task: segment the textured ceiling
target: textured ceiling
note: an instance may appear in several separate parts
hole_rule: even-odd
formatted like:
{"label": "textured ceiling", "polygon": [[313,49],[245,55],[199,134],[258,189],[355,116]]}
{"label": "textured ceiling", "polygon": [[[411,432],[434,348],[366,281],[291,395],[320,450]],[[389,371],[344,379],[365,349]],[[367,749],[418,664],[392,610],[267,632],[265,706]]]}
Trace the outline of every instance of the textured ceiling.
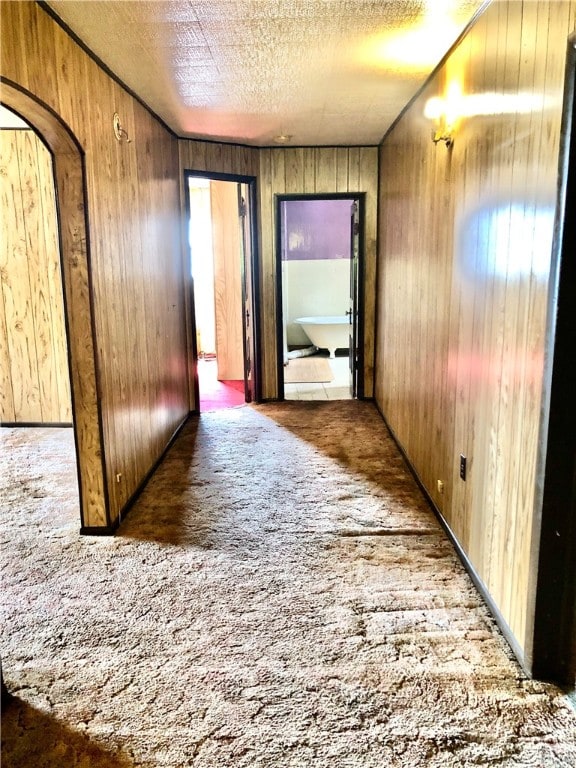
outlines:
{"label": "textured ceiling", "polygon": [[113,72],[180,136],[207,138],[258,145],[272,145],[277,134],[289,135],[291,145],[375,145],[484,1],[478,0],[162,0],[148,1],[52,0],[47,4]]}

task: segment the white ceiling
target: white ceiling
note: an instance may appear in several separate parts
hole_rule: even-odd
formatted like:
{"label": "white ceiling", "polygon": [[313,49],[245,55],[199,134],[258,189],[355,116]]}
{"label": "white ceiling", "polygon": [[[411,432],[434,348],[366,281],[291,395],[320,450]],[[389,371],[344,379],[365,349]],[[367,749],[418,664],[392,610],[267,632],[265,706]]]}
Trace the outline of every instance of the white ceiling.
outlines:
{"label": "white ceiling", "polygon": [[279,134],[290,135],[290,145],[375,145],[480,7],[484,0],[90,0],[49,0],[48,5],[95,54],[179,136],[214,139],[263,146],[272,145]]}

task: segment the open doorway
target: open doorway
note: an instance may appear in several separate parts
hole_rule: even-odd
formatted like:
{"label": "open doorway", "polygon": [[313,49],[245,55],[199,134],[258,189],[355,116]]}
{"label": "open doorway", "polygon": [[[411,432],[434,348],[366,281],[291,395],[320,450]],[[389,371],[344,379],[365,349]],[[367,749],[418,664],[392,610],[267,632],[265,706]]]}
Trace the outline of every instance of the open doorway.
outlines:
{"label": "open doorway", "polygon": [[196,172],[185,173],[188,219],[188,238],[192,281],[194,382],[196,410],[203,411],[233,407],[258,399],[257,352],[254,302],[256,275],[254,204],[254,180],[250,178]]}
{"label": "open doorway", "polygon": [[361,270],[363,197],[355,194],[334,194],[330,195],[279,195],[277,212],[278,230],[277,252],[280,293],[278,304],[281,315],[279,341],[280,379],[284,400],[325,400],[350,399],[362,395],[362,368],[361,353],[362,319]]}
{"label": "open doorway", "polygon": [[[0,326],[3,332],[0,347],[1,395],[0,399],[1,453],[0,472],[3,478],[3,491],[9,498],[33,484],[35,491],[24,498],[17,496],[19,508],[41,504],[46,513],[48,525],[58,526],[77,517],[81,508],[75,475],[77,468],[73,430],[73,414],[57,211],[53,159],[50,152],[29,123],[5,106],[0,106],[0,139],[3,161],[3,171],[0,186],[3,236],[0,257],[2,276],[0,283]],[[55,466],[54,455],[59,457]]]}
{"label": "open doorway", "polygon": [[4,80],[2,84],[2,103],[25,121],[48,148],[52,161],[58,227],[61,279],[63,286],[68,368],[72,397],[72,414],[82,533],[102,533],[112,531],[106,485],[104,446],[102,436],[102,421],[97,386],[94,325],[92,312],[86,210],[84,169],[81,148],[73,134],[55,112],[20,86]]}

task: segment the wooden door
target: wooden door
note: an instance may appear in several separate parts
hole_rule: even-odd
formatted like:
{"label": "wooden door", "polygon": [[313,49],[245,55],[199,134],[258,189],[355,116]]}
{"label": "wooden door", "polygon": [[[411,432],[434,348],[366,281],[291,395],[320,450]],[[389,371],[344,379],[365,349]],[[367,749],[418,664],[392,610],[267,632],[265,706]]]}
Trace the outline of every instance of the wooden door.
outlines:
{"label": "wooden door", "polygon": [[214,266],[214,282],[216,333],[216,351],[219,380],[233,380],[240,381],[244,378],[243,321],[241,273],[241,234],[237,212],[237,186],[232,182],[212,180],[210,184]]}
{"label": "wooden door", "polygon": [[350,289],[349,308],[346,313],[349,319],[349,381],[351,397],[355,398],[358,393],[359,351],[358,337],[359,293],[359,281],[358,277],[360,246],[360,217],[358,201],[354,200],[351,207],[351,233],[350,256]]}
{"label": "wooden door", "polygon": [[254,323],[255,316],[253,283],[254,273],[254,266],[253,253],[254,249],[253,226],[253,219],[249,185],[241,182],[238,186],[238,203],[240,226],[242,303],[243,313],[243,336],[245,396],[246,402],[251,402],[257,399],[256,390],[256,382],[254,372],[254,362],[256,358],[256,335]]}

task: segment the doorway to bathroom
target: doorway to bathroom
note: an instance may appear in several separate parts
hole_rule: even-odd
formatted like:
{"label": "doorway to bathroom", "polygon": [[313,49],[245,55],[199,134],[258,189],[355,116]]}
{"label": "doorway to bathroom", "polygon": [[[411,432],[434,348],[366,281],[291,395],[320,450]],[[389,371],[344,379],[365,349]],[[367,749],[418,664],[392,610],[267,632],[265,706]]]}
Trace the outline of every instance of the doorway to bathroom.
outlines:
{"label": "doorway to bathroom", "polygon": [[334,400],[361,397],[363,389],[362,362],[363,312],[362,301],[363,195],[362,194],[280,195],[277,199],[278,339],[279,379],[282,397],[287,400]]}
{"label": "doorway to bathroom", "polygon": [[240,405],[258,399],[258,364],[254,305],[256,272],[254,200],[255,179],[248,177],[190,171],[185,173],[192,290],[192,347],[194,374],[195,406],[198,411],[216,410]]}

